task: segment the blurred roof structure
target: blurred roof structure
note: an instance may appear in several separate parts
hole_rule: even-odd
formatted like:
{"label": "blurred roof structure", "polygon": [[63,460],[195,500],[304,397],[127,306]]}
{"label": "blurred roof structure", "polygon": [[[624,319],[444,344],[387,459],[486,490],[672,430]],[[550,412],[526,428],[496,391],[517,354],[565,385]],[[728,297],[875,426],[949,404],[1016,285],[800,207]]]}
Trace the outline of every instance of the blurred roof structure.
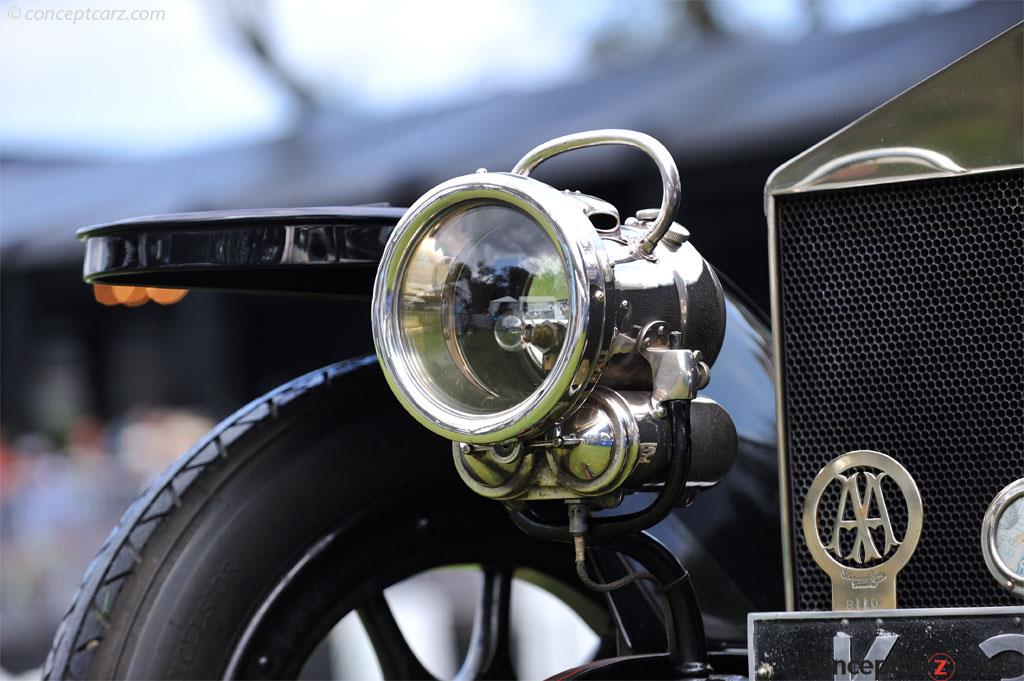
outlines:
{"label": "blurred roof structure", "polygon": [[[981,2],[964,9],[855,33],[814,35],[798,43],[711,41],[562,87],[392,119],[361,121],[322,114],[287,139],[243,147],[219,149],[171,159],[109,163],[4,159],[0,164],[3,186],[0,241],[5,269],[74,263],[82,254],[73,232],[80,226],[146,214],[248,207],[322,205],[386,201],[402,204],[441,180],[479,168],[504,169],[539,142],[572,131],[620,126],[645,131],[662,140],[675,156],[685,179],[685,169],[728,162],[812,142],[878,105],[1022,20],[1024,9],[1019,2]],[[573,183],[613,179],[633,167],[601,162],[600,149],[554,161],[548,179],[573,178]]]}

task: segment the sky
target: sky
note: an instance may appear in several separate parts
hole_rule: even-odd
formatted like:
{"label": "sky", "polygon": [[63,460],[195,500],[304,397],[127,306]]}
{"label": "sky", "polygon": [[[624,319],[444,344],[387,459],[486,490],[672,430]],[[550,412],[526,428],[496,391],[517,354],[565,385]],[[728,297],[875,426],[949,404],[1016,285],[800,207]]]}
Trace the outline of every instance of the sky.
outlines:
{"label": "sky", "polygon": [[[665,27],[665,3],[654,0],[441,0],[434,2],[388,0],[227,2],[210,0],[102,1],[9,0],[0,4],[0,153],[114,158],[153,157],[282,136],[294,125],[297,104],[244,47],[230,20],[234,16],[247,17],[264,30],[271,50],[288,71],[341,116],[386,116],[514,91],[549,87],[585,75],[593,66],[592,39],[614,27],[629,40],[652,40]],[[804,0],[719,0],[714,9],[724,27],[742,38],[797,40],[811,28]],[[826,30],[854,30],[922,11],[939,11],[966,5],[968,0],[822,0],[821,11]]]}

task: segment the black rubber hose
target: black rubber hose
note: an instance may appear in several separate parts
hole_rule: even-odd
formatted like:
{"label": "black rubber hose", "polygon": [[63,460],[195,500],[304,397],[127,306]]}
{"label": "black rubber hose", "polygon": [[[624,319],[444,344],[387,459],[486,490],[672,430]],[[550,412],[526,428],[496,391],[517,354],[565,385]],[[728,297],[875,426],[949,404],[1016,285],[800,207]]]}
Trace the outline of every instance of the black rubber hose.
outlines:
{"label": "black rubber hose", "polygon": [[[607,544],[613,549],[638,561],[649,573],[635,573],[616,582],[598,586],[602,591],[612,589],[640,579],[648,579],[655,583],[663,604],[668,648],[680,678],[702,678],[708,675],[705,633],[700,609],[688,574],[676,558],[664,546],[642,531],[663,519],[674,507],[684,491],[690,468],[692,451],[689,401],[680,400],[666,403],[671,418],[673,451],[665,482],[655,501],[641,511],[611,518],[592,518],[585,538],[588,545]],[[567,542],[572,541],[568,525],[554,525],[536,519],[527,512],[506,507],[515,525],[528,534],[539,538]],[[585,566],[577,560],[577,570],[585,584],[593,581],[586,575]]]}
{"label": "black rubber hose", "polygon": [[[655,501],[641,511],[608,518],[592,518],[587,536],[588,544],[597,545],[609,542],[622,535],[643,530],[656,524],[666,517],[676,505],[685,488],[691,465],[692,451],[690,432],[690,400],[678,400],[666,403],[671,418],[673,451],[664,484]],[[536,519],[526,512],[506,506],[512,522],[523,531],[532,536],[543,539],[568,542],[572,540],[568,525],[554,525]]]}
{"label": "black rubber hose", "polygon": [[642,511],[611,518],[593,518],[587,537],[591,544],[598,544],[610,541],[624,534],[641,531],[656,524],[665,518],[674,508],[685,487],[691,466],[692,446],[690,431],[690,400],[675,400],[667,403],[672,425],[673,460],[661,492],[652,504]]}

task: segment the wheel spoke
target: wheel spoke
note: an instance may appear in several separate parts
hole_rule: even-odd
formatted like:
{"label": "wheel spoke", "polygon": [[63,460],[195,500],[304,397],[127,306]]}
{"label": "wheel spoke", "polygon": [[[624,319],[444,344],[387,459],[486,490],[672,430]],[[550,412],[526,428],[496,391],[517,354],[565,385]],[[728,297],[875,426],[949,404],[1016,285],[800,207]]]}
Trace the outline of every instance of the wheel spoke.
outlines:
{"label": "wheel spoke", "polygon": [[383,593],[379,591],[373,598],[359,606],[356,611],[372,644],[385,679],[425,680],[434,678],[422,665],[408,644]]}
{"label": "wheel spoke", "polygon": [[483,583],[475,614],[469,647],[464,663],[456,676],[457,681],[468,681],[472,679],[509,679],[515,676],[510,653],[510,603],[512,572],[510,568],[483,566]]}

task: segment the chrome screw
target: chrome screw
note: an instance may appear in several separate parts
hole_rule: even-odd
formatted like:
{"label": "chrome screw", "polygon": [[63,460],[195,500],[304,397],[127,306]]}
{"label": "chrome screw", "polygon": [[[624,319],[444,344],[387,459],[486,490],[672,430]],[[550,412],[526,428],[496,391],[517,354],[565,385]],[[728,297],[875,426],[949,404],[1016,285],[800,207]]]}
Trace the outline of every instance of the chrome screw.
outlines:
{"label": "chrome screw", "polygon": [[603,291],[601,290],[597,290],[594,294],[594,299],[598,302],[603,302],[605,299],[605,295]]}
{"label": "chrome screw", "polygon": [[774,671],[771,665],[766,662],[762,662],[757,668],[755,672],[755,678],[759,681],[770,681],[774,676]]}

